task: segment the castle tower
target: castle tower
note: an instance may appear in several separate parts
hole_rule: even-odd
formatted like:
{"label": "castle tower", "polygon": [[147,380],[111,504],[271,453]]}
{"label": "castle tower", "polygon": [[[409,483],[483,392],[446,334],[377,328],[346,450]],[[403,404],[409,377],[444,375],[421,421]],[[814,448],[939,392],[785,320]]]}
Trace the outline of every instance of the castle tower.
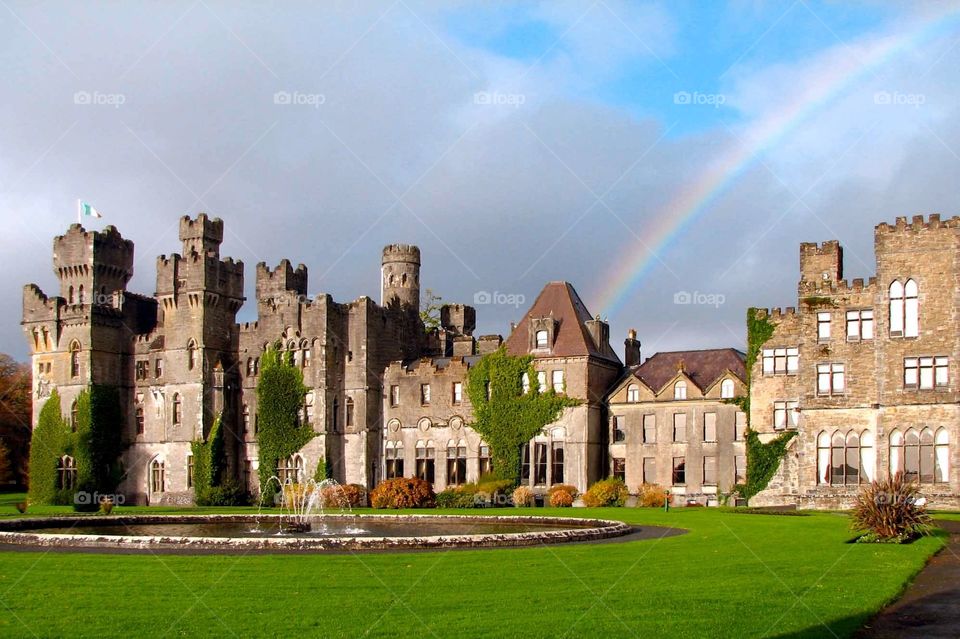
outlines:
{"label": "castle tower", "polygon": [[56,237],[54,241],[53,252],[54,271],[60,283],[60,294],[68,305],[87,305],[92,304],[114,306],[114,293],[124,291],[133,273],[134,247],[132,242],[124,239],[114,226],[109,226],[100,232],[87,232],[80,224],[72,224],[65,235]]}
{"label": "castle tower", "polygon": [[386,246],[383,250],[382,265],[382,305],[389,306],[396,300],[401,307],[413,309],[419,313],[420,305],[420,271],[421,261],[419,248],[412,245],[395,244]]}
{"label": "castle tower", "polygon": [[179,236],[183,244],[183,253],[185,257],[195,253],[212,257],[219,257],[219,247],[223,240],[223,222],[220,218],[209,219],[205,213],[200,213],[194,221],[188,216],[183,216],[180,220]]}

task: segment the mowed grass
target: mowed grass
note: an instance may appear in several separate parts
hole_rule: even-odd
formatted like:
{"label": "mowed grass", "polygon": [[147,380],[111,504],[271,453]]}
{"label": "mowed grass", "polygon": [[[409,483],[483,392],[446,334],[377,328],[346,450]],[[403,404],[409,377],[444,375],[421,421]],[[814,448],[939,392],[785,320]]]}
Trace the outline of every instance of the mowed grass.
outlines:
{"label": "mowed grass", "polygon": [[[445,637],[560,636],[794,637],[847,636],[898,594],[947,539],[942,532],[905,546],[847,544],[851,536],[846,515],[828,512],[801,517],[738,514],[711,509],[677,509],[667,512],[644,509],[537,509],[536,514],[613,518],[639,525],[665,525],[689,529],[688,535],[636,542],[546,546],[518,549],[329,555],[130,555],[53,552],[0,552],[0,635],[7,636],[365,636],[430,636]],[[14,496],[0,498],[0,512],[14,517]]]}

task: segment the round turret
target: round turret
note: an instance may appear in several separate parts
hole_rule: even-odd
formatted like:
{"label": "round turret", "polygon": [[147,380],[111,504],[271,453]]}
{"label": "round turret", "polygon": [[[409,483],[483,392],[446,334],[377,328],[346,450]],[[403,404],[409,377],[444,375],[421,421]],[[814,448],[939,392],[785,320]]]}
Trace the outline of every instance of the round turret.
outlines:
{"label": "round turret", "polygon": [[410,307],[419,312],[420,298],[420,283],[419,279],[421,261],[419,248],[412,245],[395,244],[384,247],[382,257],[382,304],[387,307],[398,303],[402,307]]}

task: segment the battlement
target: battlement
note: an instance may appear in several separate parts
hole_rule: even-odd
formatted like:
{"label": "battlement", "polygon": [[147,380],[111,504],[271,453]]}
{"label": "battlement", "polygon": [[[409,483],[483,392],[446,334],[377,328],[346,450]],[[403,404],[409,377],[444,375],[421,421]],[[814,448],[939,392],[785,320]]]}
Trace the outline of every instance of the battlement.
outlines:
{"label": "battlement", "polygon": [[832,240],[821,243],[800,243],[800,270],[802,282],[816,281],[829,282],[837,282],[843,278],[843,250],[838,240]]}
{"label": "battlement", "polygon": [[822,282],[824,281],[802,281],[799,288],[801,296],[814,294],[831,295],[838,295],[848,293],[860,293],[869,292],[874,289],[877,281],[876,277],[872,276],[865,280],[864,278],[855,278],[851,281],[846,280]]}
{"label": "battlement", "polygon": [[768,319],[772,321],[778,321],[790,317],[797,317],[796,307],[788,307],[784,308],[778,307],[772,308],[758,308],[754,309],[756,319]]}
{"label": "battlement", "polygon": [[196,292],[202,290],[238,300],[243,300],[244,262],[228,258],[221,260],[218,256],[193,252],[184,257],[178,254],[160,255],[157,259],[157,275],[156,296],[174,296],[184,291]]}
{"label": "battlement", "polygon": [[276,268],[271,269],[263,262],[256,264],[256,294],[258,299],[275,296],[280,293],[291,292],[303,296],[307,296],[308,271],[305,265],[299,264],[295,270],[288,259],[283,259]]}
{"label": "battlement", "polygon": [[219,218],[209,219],[205,213],[199,213],[196,219],[191,219],[189,215],[181,217],[179,225],[179,238],[183,243],[183,255],[189,255],[194,252],[204,255],[219,256],[219,247],[223,240],[223,221]]}
{"label": "battlement", "polygon": [[106,298],[115,291],[124,290],[133,274],[134,254],[134,242],[124,239],[115,226],[108,226],[102,231],[87,231],[79,224],[72,224],[66,233],[55,238],[53,244],[53,257],[54,271],[60,282],[61,294],[70,304],[85,303]]}
{"label": "battlement", "polygon": [[421,263],[421,255],[419,247],[414,245],[402,244],[392,244],[384,247],[382,255],[382,264],[401,262],[415,264],[419,266]]}
{"label": "battlement", "polygon": [[879,224],[875,227],[875,233],[878,235],[882,233],[911,232],[917,232],[923,230],[938,229],[942,228],[947,229],[953,229],[960,228],[960,216],[954,216],[943,221],[940,214],[930,214],[926,221],[923,215],[917,215],[913,216],[910,222],[906,216],[898,216],[893,225],[883,222]]}

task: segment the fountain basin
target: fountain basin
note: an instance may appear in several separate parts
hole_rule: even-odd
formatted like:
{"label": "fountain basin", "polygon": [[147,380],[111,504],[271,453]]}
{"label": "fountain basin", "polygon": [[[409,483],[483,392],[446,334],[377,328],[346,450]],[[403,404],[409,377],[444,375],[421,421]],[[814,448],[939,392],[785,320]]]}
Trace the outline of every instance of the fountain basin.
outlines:
{"label": "fountain basin", "polygon": [[162,515],[70,516],[0,520],[0,544],[40,547],[49,549],[66,548],[152,550],[159,549],[218,551],[341,551],[510,547],[598,540],[621,536],[633,532],[633,528],[625,523],[611,520],[528,516],[415,515],[323,515],[310,518],[311,531],[291,530],[281,515]]}

